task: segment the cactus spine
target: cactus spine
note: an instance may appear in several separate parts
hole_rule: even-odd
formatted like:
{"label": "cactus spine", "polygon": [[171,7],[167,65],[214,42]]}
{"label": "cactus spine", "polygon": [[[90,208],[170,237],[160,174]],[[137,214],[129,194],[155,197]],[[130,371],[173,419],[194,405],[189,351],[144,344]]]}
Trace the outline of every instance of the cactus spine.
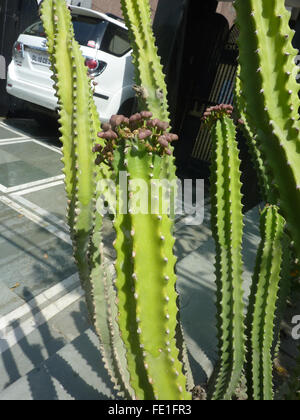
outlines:
{"label": "cactus spine", "polygon": [[289,13],[285,8],[284,0],[236,0],[237,22],[240,32],[239,41],[240,83],[245,105],[245,112],[249,126],[253,132],[257,133],[257,143],[272,171],[272,175],[279,192],[281,210],[285,216],[290,234],[294,240],[298,255],[300,257],[300,224],[299,220],[300,204],[300,148],[298,111],[299,107],[298,88],[295,77],[298,71],[294,61],[297,52],[293,48],[291,42],[294,33],[289,27]]}

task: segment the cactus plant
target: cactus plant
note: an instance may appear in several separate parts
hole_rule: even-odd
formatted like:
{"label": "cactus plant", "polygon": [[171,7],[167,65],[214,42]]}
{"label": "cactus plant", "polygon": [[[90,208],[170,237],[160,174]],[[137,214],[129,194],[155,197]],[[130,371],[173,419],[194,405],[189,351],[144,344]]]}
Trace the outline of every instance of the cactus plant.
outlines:
{"label": "cactus plant", "polygon": [[282,280],[286,283],[289,281],[285,274],[286,267],[290,267],[289,246],[289,242],[287,237],[284,232],[285,224],[284,218],[279,214],[277,206],[267,206],[261,214],[261,232],[262,240],[258,252],[248,312],[248,364],[247,369],[248,375],[248,397],[257,400],[272,400],[274,396],[273,389],[273,365],[274,353],[272,351],[274,340],[274,336],[276,309],[277,302],[279,301],[279,291],[281,275],[282,273]]}
{"label": "cactus plant", "polygon": [[[290,265],[289,239],[284,231],[286,224],[285,220],[279,213],[278,206],[268,204],[261,215],[261,232],[262,240],[257,253],[256,263],[246,320],[244,322],[243,313],[242,265],[241,251],[243,218],[242,214],[239,152],[235,136],[236,128],[231,118],[233,109],[231,105],[220,105],[208,109],[204,114],[205,121],[212,126],[213,149],[211,174],[212,218],[212,229],[216,245],[216,271],[218,322],[220,362],[212,382],[212,399],[229,399],[233,396],[243,371],[247,346],[247,354],[246,375],[249,398],[268,400],[273,399],[273,372],[274,350],[277,340],[275,324],[276,316],[282,316],[289,283],[288,272]],[[245,327],[248,334],[244,335]]]}
{"label": "cactus plant", "polygon": [[216,245],[216,271],[218,322],[220,349],[220,361],[213,399],[230,399],[238,384],[244,364],[245,354],[245,348],[243,308],[242,271],[242,258],[241,254],[242,248],[243,226],[240,162],[236,138],[236,131],[234,123],[230,116],[233,107],[227,106],[220,106],[209,109],[205,114],[206,122],[212,126],[213,149],[211,175],[212,229]]}
{"label": "cactus plant", "polygon": [[[157,52],[157,48],[151,25],[151,11],[149,1],[127,0],[120,0],[123,14],[129,33],[133,50],[132,54],[135,67],[135,88],[137,91],[141,109],[147,109],[152,112],[154,118],[158,118],[163,121],[170,123],[169,114],[169,108],[167,96],[167,88],[161,62]],[[173,155],[171,153],[162,163],[161,177],[171,182],[176,179],[176,168]],[[173,151],[172,145],[170,148]]]}
{"label": "cactus plant", "polygon": [[[95,321],[95,327],[100,337],[103,361],[117,390],[122,391],[124,396],[133,397],[133,392],[128,383],[128,374],[125,361],[125,350],[114,317],[114,310],[116,297],[112,282],[112,276],[105,266],[101,248],[101,233],[102,219],[100,214],[96,212],[95,203],[100,192],[96,189],[96,179],[102,176],[109,177],[108,170],[103,164],[99,169],[95,163],[95,157],[92,150],[97,133],[100,129],[100,122],[92,98],[89,80],[79,46],[74,38],[74,33],[70,15],[65,2],[60,0],[44,0],[41,10],[44,28],[47,35],[48,49],[52,67],[54,85],[59,103],[59,117],[63,156],[66,192],[68,199],[68,218],[75,256],[82,286],[84,290],[91,321]],[[97,168],[97,178],[93,177]],[[103,280],[98,282],[99,276]]]}
{"label": "cactus plant", "polygon": [[[171,232],[172,221],[158,205],[154,214],[147,210],[144,214],[136,214],[132,206],[127,213],[123,211],[123,200],[131,202],[130,183],[128,198],[119,184],[117,188],[118,206],[114,222],[116,234],[115,246],[117,253],[116,268],[117,278],[115,284],[117,295],[112,284],[112,276],[103,258],[101,234],[102,217],[96,210],[96,201],[102,192],[96,188],[96,181],[105,178],[111,178],[117,181],[122,172],[127,172],[132,183],[136,180],[143,180],[150,191],[151,179],[160,179],[171,165],[163,162],[172,155],[170,143],[178,137],[168,132],[169,123],[150,118],[153,113],[146,112],[132,116],[129,120],[121,116],[112,116],[110,127],[104,125],[101,133],[99,119],[94,105],[89,81],[79,46],[74,38],[70,15],[64,0],[44,0],[42,8],[43,21],[48,40],[48,48],[52,64],[55,86],[60,106],[60,120],[62,136],[66,190],[69,200],[69,221],[74,248],[74,253],[83,287],[86,293],[89,312],[100,338],[104,362],[116,387],[125,397],[144,399],[187,399],[191,396],[186,389],[186,378],[183,372],[176,341],[177,320],[178,312],[176,300],[174,264],[176,260],[172,250],[174,242]],[[165,198],[163,191],[158,191],[158,203]]]}
{"label": "cactus plant", "polygon": [[[52,67],[54,84],[58,98],[66,191],[68,198],[68,218],[75,256],[91,319],[99,336],[103,360],[117,391],[125,398],[140,399],[190,399],[191,380],[186,374],[189,368],[179,320],[177,301],[173,229],[173,219],[163,210],[168,198],[160,188],[153,199],[151,192],[157,180],[165,179],[173,185],[176,178],[172,142],[179,138],[170,132],[167,90],[151,27],[149,0],[120,0],[131,40],[136,74],[136,88],[140,104],[146,111],[138,112],[129,118],[119,115],[113,115],[109,123],[101,126],[80,49],[75,39],[69,11],[64,0],[43,0],[42,15]],[[236,128],[231,118],[232,106],[222,106],[209,109],[205,116],[210,120],[213,136],[212,191],[212,229],[216,244],[217,303],[220,359],[212,385],[211,398],[216,399],[231,399],[246,365],[245,330],[248,334],[248,350],[253,353],[247,362],[249,395],[258,399],[272,399],[272,353],[276,307],[280,297],[279,284],[282,268],[289,259],[286,255],[287,238],[284,232],[285,220],[300,256],[299,220],[300,198],[298,99],[296,85],[292,79],[294,51],[290,45],[291,33],[282,0],[235,0],[240,30],[240,67],[236,100],[260,178],[265,199],[272,204],[261,215],[262,243],[259,249],[248,314],[245,321],[242,282],[242,249],[243,223],[239,152],[235,137]],[[98,188],[98,181],[107,179],[115,181],[117,197],[114,218],[116,261],[114,274],[103,255],[102,232],[102,217],[95,204],[103,196],[113,206],[111,190]]]}
{"label": "cactus plant", "polygon": [[[152,185],[160,179],[161,160],[170,154],[169,143],[178,137],[166,132],[168,124],[155,119],[150,119],[151,113],[142,112],[132,116],[129,120],[120,115],[111,118],[111,128],[99,135],[106,138],[108,142],[104,151],[100,145],[98,149],[100,159],[109,160],[117,179],[122,171],[129,178],[128,192],[123,190],[120,182],[117,188],[117,209],[114,224],[117,235],[114,245],[117,253],[116,266],[116,285],[118,292],[118,320],[122,337],[127,349],[127,359],[131,377],[131,383],[138,399],[151,399],[155,398],[170,399],[184,399],[188,397],[186,390],[186,380],[182,372],[182,366],[178,359],[175,336],[177,317],[174,264],[176,260],[172,252],[174,241],[170,228],[172,223],[167,214],[163,213],[159,206],[153,211],[152,198],[158,203],[164,199],[161,189],[156,197],[151,196]],[[137,207],[137,202],[134,196],[136,188],[141,188],[145,203],[142,210]],[[125,206],[128,199],[128,212]]]}

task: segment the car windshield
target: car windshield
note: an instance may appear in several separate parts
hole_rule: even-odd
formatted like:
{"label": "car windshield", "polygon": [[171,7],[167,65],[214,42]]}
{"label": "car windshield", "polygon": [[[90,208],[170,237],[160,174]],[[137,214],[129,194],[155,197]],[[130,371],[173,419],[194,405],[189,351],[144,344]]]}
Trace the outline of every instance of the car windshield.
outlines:
{"label": "car windshield", "polygon": [[[103,19],[90,17],[79,15],[72,15],[72,20],[74,28],[75,38],[81,46],[90,46],[94,43],[95,47],[113,55],[120,56],[124,54],[130,50],[130,45],[127,30],[126,30]],[[24,33],[24,34],[33,36],[46,37],[46,35],[41,21],[38,21],[29,27]]]}

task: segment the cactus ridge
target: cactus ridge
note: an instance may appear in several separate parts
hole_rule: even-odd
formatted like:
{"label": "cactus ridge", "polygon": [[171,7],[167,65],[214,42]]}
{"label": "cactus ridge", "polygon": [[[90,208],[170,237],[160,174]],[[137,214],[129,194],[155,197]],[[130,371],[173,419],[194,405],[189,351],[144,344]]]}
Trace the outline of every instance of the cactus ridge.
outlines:
{"label": "cactus ridge", "polygon": [[230,399],[240,379],[245,357],[245,349],[242,278],[242,258],[241,254],[243,229],[241,182],[240,164],[238,147],[235,138],[235,126],[226,109],[222,114],[218,108],[217,113],[219,118],[214,121],[215,113],[213,112],[211,117],[213,122],[213,147],[211,184],[212,210],[212,228],[216,246],[216,257],[217,307],[218,316],[217,318],[220,348],[220,361],[213,399]]}
{"label": "cactus ridge", "polygon": [[281,210],[286,219],[288,228],[295,243],[298,255],[300,255],[300,228],[299,224],[300,198],[300,154],[299,121],[298,111],[299,107],[298,88],[295,75],[299,72],[294,62],[297,52],[292,46],[291,42],[294,32],[288,27],[289,13],[285,10],[284,0],[267,0],[260,2],[253,0],[236,0],[237,22],[240,32],[239,40],[240,50],[239,60],[241,67],[240,73],[241,87],[245,99],[248,121],[252,131],[257,132],[257,141],[272,171],[272,175],[279,191]]}
{"label": "cactus ridge", "polygon": [[[50,58],[52,62],[52,66],[57,82],[55,86],[60,105],[59,110],[59,119],[61,135],[64,168],[66,193],[69,200],[68,213],[68,219],[76,255],[78,248],[75,225],[78,220],[78,215],[81,210],[77,208],[78,202],[78,198],[76,193],[79,189],[78,184],[79,164],[75,161],[78,154],[76,147],[77,126],[76,119],[76,107],[72,101],[77,98],[77,76],[74,72],[74,56],[72,55],[73,45],[73,29],[70,15],[66,9],[65,3],[57,0],[43,2],[42,9],[42,16],[48,40],[48,44],[51,45],[52,36],[54,37],[53,50],[49,49]],[[52,7],[53,29],[47,34],[47,30],[50,26],[47,20],[47,10],[50,5]],[[80,275],[81,280],[85,279],[84,275]],[[88,265],[85,261],[85,267]],[[86,267],[84,272],[88,271]]]}
{"label": "cactus ridge", "polygon": [[[76,184],[76,178],[75,151],[73,137],[73,119],[72,110],[73,106],[70,92],[73,92],[73,83],[71,59],[69,54],[64,53],[70,49],[71,43],[70,31],[71,23],[69,16],[66,14],[59,20],[58,14],[64,13],[55,0],[42,3],[42,16],[43,22],[47,36],[47,43],[51,61],[52,77],[59,101],[59,120],[61,136],[63,140],[62,147],[63,156],[62,161],[64,165],[63,170],[65,177],[65,185],[67,196],[69,201],[68,208],[68,221],[71,228],[71,235],[73,232],[75,203],[74,200]],[[68,61],[68,65],[60,65],[62,57]]]}
{"label": "cactus ridge", "polygon": [[139,1],[137,0],[121,0],[121,4],[124,18],[129,31],[133,52],[134,62],[136,69],[136,83],[145,89],[145,95],[142,99],[142,107],[147,107],[155,116],[163,121],[169,121],[169,115],[167,97],[167,89],[160,59],[158,55],[154,37],[151,26],[151,12],[148,0]]}
{"label": "cactus ridge", "polygon": [[[276,306],[279,301],[279,286],[284,267],[289,263],[289,256],[286,238],[284,233],[285,221],[283,217],[279,215],[278,207],[274,206],[267,206],[262,213],[261,218],[261,233],[262,239],[258,251],[255,272],[254,272],[252,288],[249,301],[248,318],[248,325],[249,349],[247,371],[249,396],[255,400],[272,400],[274,396],[273,389],[273,364],[274,342],[278,339],[274,335],[274,331],[276,312]],[[286,277],[281,280],[287,281]]]}

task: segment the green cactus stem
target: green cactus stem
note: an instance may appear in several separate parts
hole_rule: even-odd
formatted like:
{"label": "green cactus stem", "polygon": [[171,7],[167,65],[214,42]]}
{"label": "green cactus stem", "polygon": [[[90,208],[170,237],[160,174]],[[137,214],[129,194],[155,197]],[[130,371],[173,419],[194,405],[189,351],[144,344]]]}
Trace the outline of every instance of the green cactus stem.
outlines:
{"label": "green cactus stem", "polygon": [[[110,166],[118,178],[121,173],[126,174],[126,188],[124,192],[120,182],[117,189],[117,200],[118,206],[114,222],[116,233],[115,249],[117,254],[116,267],[117,277],[116,281],[118,308],[118,322],[122,339],[127,350],[126,354],[131,385],[137,399],[164,399],[168,400],[191,399],[191,394],[186,391],[186,380],[176,344],[175,334],[177,325],[177,309],[176,302],[177,294],[175,289],[176,277],[174,269],[176,259],[172,252],[174,241],[171,232],[172,222],[167,214],[163,213],[161,203],[165,200],[164,193],[160,190],[154,200],[158,203],[153,213],[151,192],[155,182],[159,180],[161,164],[163,159],[171,154],[170,143],[179,137],[168,132],[169,124],[156,119],[151,119],[152,113],[144,111],[134,115],[129,119],[122,116],[113,116],[111,122],[99,136],[107,141],[105,147],[96,144],[95,149],[98,153],[97,163],[105,162]],[[140,193],[146,204],[141,207],[134,198],[135,191],[133,185],[137,181],[141,189]]]}
{"label": "green cactus stem", "polygon": [[95,322],[96,329],[100,337],[103,361],[117,390],[121,390],[126,397],[134,395],[127,381],[126,363],[124,346],[118,341],[119,331],[112,315],[115,298],[115,293],[112,287],[112,279],[104,264],[101,248],[101,234],[102,220],[101,215],[96,212],[95,203],[101,192],[96,190],[96,180],[109,176],[109,169],[106,165],[96,166],[95,161],[95,155],[92,149],[100,127],[99,119],[93,99],[86,67],[78,44],[74,38],[74,33],[70,13],[64,0],[44,0],[41,8],[43,25],[47,36],[48,50],[52,66],[54,85],[59,104],[59,119],[62,145],[66,192],[69,201],[68,210],[68,221],[73,242],[74,254],[78,267],[81,283],[85,293],[90,319]]}
{"label": "green cactus stem", "polygon": [[[246,369],[248,382],[248,397],[257,400],[273,400],[274,395],[273,390],[273,372],[274,342],[278,341],[274,335],[276,312],[276,307],[279,301],[280,293],[279,289],[281,276],[282,273],[286,273],[285,267],[289,265],[289,253],[287,239],[284,233],[285,222],[284,218],[280,215],[276,206],[268,206],[263,211],[261,217],[261,232],[262,240],[258,251],[256,264],[251,293],[249,301],[248,318],[248,336],[249,340],[248,349],[248,364]],[[288,278],[283,278],[283,282],[287,282]]]}
{"label": "green cactus stem", "polygon": [[221,105],[209,109],[205,114],[205,119],[212,127],[213,151],[211,173],[212,229],[216,245],[216,271],[217,293],[217,323],[219,338],[219,345],[220,359],[217,371],[217,378],[214,385],[213,399],[230,399],[235,391],[240,379],[245,359],[245,349],[242,277],[242,245],[243,225],[240,163],[238,146],[236,140],[236,131],[234,123],[230,117],[232,113],[232,107],[228,105]]}
{"label": "green cactus stem", "polygon": [[273,180],[270,173],[270,169],[267,167],[261,151],[257,143],[257,134],[251,130],[246,112],[246,107],[244,98],[241,89],[239,76],[240,72],[238,68],[235,86],[235,100],[239,114],[238,127],[241,131],[246,139],[252,162],[257,174],[262,199],[268,203],[276,204],[278,200],[278,195],[273,184]]}
{"label": "green cactus stem", "polygon": [[[90,286],[87,281],[89,277],[89,269],[87,257],[90,236],[93,224],[93,215],[92,211],[95,187],[93,173],[94,169],[92,149],[93,137],[89,124],[90,116],[89,86],[82,55],[78,46],[74,40],[74,33],[70,15],[63,1],[54,0],[44,2],[42,6],[42,17],[46,33],[48,38],[50,58],[54,75],[55,87],[59,101],[59,120],[63,146],[63,158],[66,190],[69,201],[68,219],[74,246],[74,252],[83,286],[86,290]],[[92,307],[90,299],[87,306]],[[48,13],[50,8],[53,13]],[[77,123],[80,118],[80,124]]]}
{"label": "green cactus stem", "polygon": [[150,5],[148,0],[121,0],[122,9],[125,22],[129,30],[129,34],[131,39],[131,44],[133,48],[133,59],[136,70],[136,90],[141,103],[141,107],[149,109],[155,118],[159,118],[160,120],[169,122],[169,115],[167,97],[167,89],[160,59],[157,53],[157,48],[155,44],[155,40],[152,29],[151,18],[151,12]]}
{"label": "green cactus stem", "polygon": [[298,88],[295,77],[298,72],[295,62],[295,57],[298,53],[291,44],[294,32],[289,27],[290,13],[286,10],[284,0],[236,0],[234,4],[237,12],[237,23],[240,31],[239,42],[240,83],[248,122],[251,130],[257,134],[257,143],[272,171],[272,175],[279,192],[280,208],[286,220],[290,234],[294,241],[298,256],[300,256],[300,145],[299,132],[299,118],[298,111],[299,107]]}
{"label": "green cactus stem", "polygon": [[[135,66],[135,80],[136,84],[135,89],[139,98],[140,105],[139,109],[146,109],[152,113],[153,117],[170,123],[169,114],[169,108],[167,96],[167,88],[160,58],[158,55],[154,35],[152,29],[151,12],[149,0],[121,0],[121,4],[124,18],[129,31],[133,53],[133,62]],[[176,180],[176,168],[173,153],[164,159],[161,166],[160,178],[172,181]],[[170,148],[173,151],[172,145]]]}

